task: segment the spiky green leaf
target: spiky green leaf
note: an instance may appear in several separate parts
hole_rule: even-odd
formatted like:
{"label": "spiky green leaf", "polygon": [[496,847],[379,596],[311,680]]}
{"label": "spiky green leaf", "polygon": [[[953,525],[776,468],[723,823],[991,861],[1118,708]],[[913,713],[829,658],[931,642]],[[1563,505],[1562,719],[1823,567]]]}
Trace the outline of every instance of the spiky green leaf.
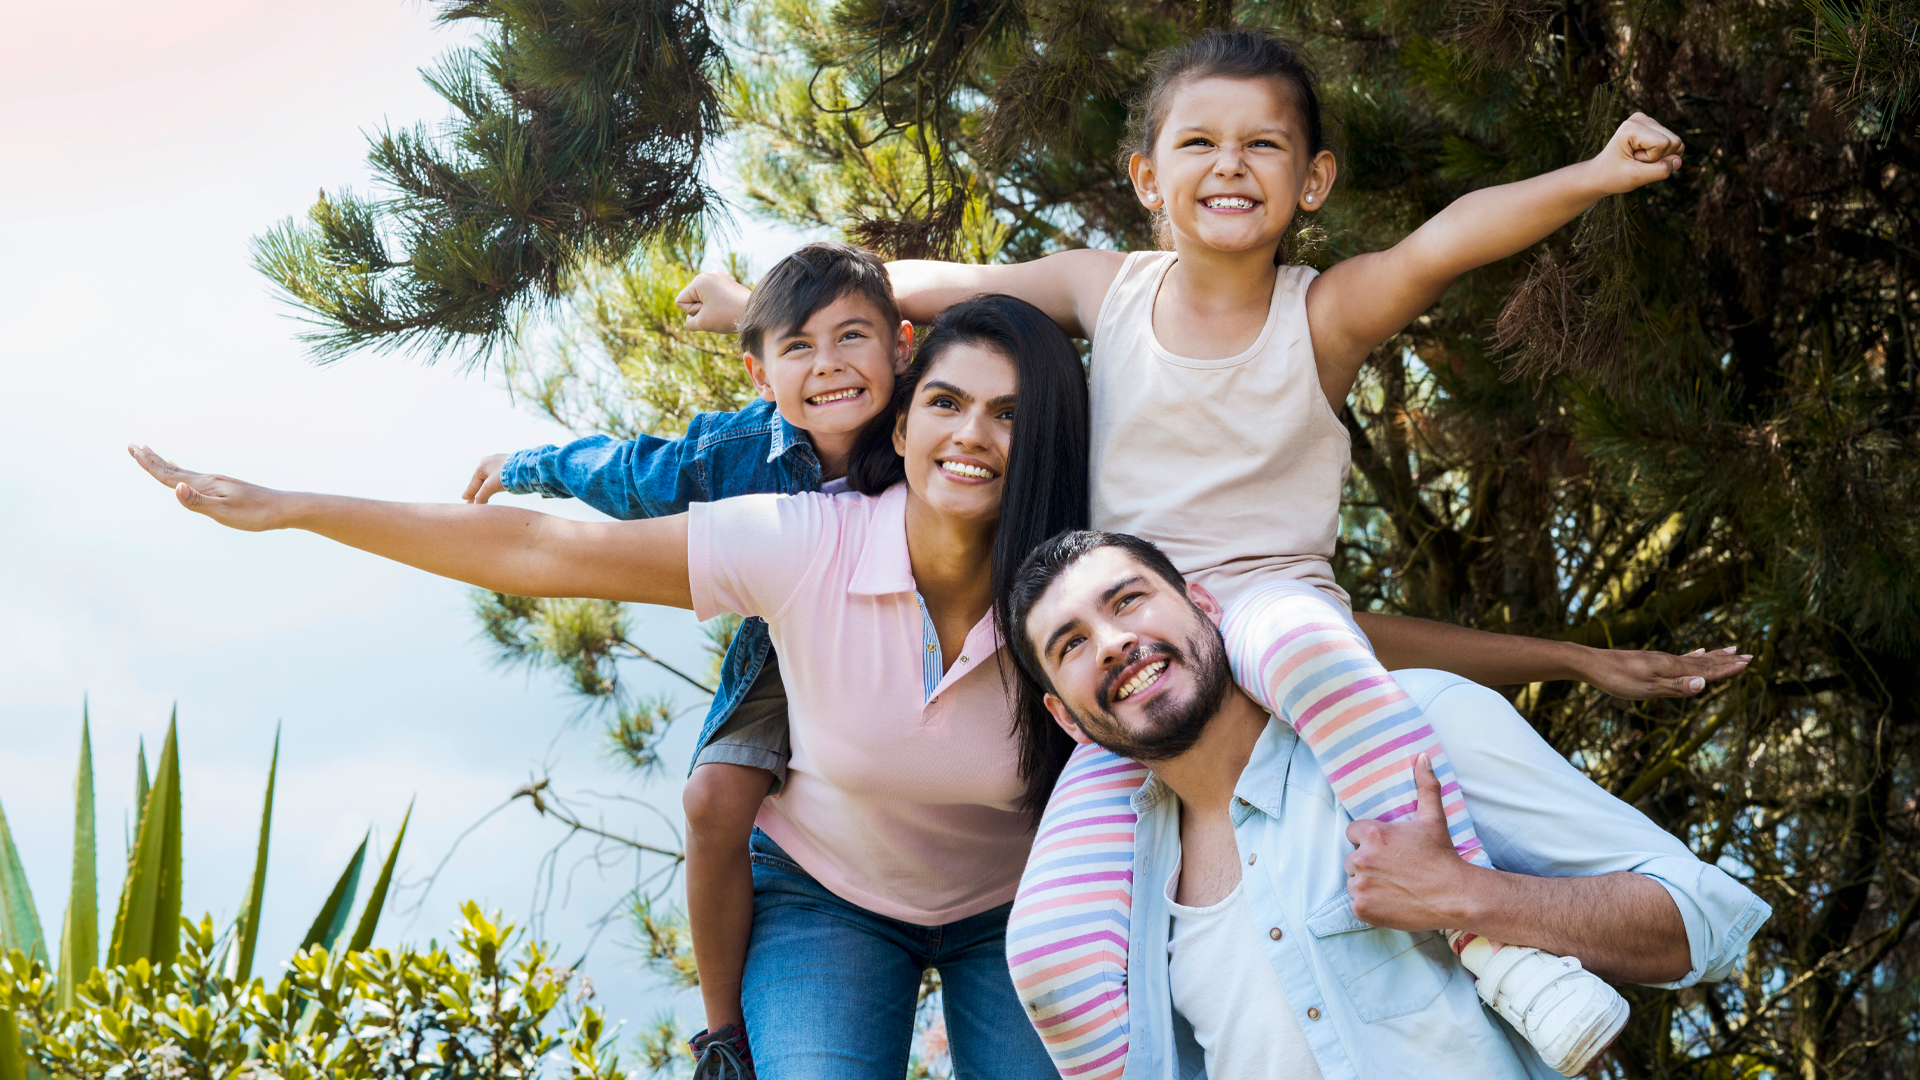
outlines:
{"label": "spiky green leaf", "polygon": [[411,815],[411,803],[370,893],[362,914],[348,945],[348,951],[362,951],[370,946],[384,903]]}
{"label": "spiky green leaf", "polygon": [[277,728],[263,804],[254,866],[247,891],[236,924],[237,947],[233,977],[243,983],[249,979],[258,936],[260,913],[269,852],[269,838],[277,773],[279,732]]}
{"label": "spiky green leaf", "polygon": [[9,829],[4,809],[0,807],[0,951],[18,950],[45,963],[47,954],[30,889]]}
{"label": "spiky green leaf", "polygon": [[148,791],[120,899],[108,957],[108,966],[131,964],[143,958],[157,964],[172,961],[177,954],[181,901],[181,790],[178,760],[176,710],[168,731],[152,787]]}
{"label": "spiky green leaf", "polygon": [[301,951],[317,943],[330,951],[345,925],[354,897],[366,854],[368,839],[364,838],[307,932],[298,946]]}
{"label": "spiky green leaf", "polygon": [[69,899],[62,926],[57,974],[57,997],[59,1008],[72,1008],[76,1003],[74,989],[96,969],[99,958],[98,935],[97,848],[94,783],[90,739],[90,716],[83,705],[83,728],[75,785],[75,810],[72,872]]}

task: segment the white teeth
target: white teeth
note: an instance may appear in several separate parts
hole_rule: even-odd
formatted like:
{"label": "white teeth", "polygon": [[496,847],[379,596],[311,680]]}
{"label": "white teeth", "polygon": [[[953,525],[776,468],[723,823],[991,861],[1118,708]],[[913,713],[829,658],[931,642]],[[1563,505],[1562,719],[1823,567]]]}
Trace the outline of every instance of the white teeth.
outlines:
{"label": "white teeth", "polygon": [[1224,196],[1206,199],[1204,204],[1211,208],[1226,208],[1249,209],[1255,205],[1254,201],[1248,198],[1231,196]]}
{"label": "white teeth", "polygon": [[992,478],[995,474],[984,468],[964,463],[952,461],[940,461],[940,467],[948,471],[971,478],[984,479]]}
{"label": "white teeth", "polygon": [[1160,660],[1143,669],[1117,690],[1114,696],[1115,701],[1123,700],[1151,685],[1166,668],[1167,660]]}
{"label": "white teeth", "polygon": [[819,405],[847,399],[857,396],[864,391],[859,388],[851,388],[843,390],[836,391],[816,396],[808,399],[809,403]]}

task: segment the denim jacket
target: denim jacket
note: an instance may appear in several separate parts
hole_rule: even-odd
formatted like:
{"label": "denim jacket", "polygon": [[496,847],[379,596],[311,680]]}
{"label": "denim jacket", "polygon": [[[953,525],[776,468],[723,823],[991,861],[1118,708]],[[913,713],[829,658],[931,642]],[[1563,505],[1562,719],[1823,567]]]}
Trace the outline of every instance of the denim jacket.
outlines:
{"label": "denim jacket", "polygon": [[[1287,724],[1270,720],[1237,783],[1231,808],[1246,896],[1259,929],[1258,948],[1276,972],[1326,1080],[1550,1080],[1558,1075],[1506,1023],[1480,1002],[1473,982],[1438,932],[1411,933],[1369,926],[1356,917],[1346,890],[1347,816],[1312,755]],[[1479,836],[1498,868],[1541,876],[1572,876],[1632,870],[1664,885],[1683,917],[1693,969],[1670,988],[1723,979],[1743,960],[1747,943],[1771,908],[1719,868],[1700,862],[1683,843],[1594,784],[1548,747],[1496,693],[1442,672],[1399,671],[1394,677],[1425,711],[1457,771]],[[1167,957],[1171,918],[1165,887],[1180,858],[1178,798],[1156,777],[1150,777],[1132,801],[1139,816],[1129,954],[1131,1039],[1124,1080],[1196,1080],[1205,1076],[1204,1057],[1189,1024],[1173,1010]]]}
{"label": "denim jacket", "polygon": [[[689,504],[748,494],[790,494],[820,490],[822,469],[807,435],[781,417],[772,402],[757,401],[736,413],[703,413],[693,419],[683,437],[671,440],[648,436],[622,442],[603,436],[586,437],[562,447],[544,446],[514,453],[502,468],[501,483],[511,493],[577,499],[613,517],[627,520],[685,513]],[[738,706],[772,651],[766,623],[757,617],[744,620],[723,659],[721,679],[696,747],[696,755]]]}

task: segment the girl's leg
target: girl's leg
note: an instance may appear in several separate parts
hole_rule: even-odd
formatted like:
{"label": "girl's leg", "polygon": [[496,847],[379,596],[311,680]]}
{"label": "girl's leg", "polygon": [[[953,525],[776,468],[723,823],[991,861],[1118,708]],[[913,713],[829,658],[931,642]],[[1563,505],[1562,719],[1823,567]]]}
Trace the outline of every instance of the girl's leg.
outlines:
{"label": "girl's leg", "polygon": [[941,927],[938,947],[929,959],[941,975],[943,1011],[955,1080],[1058,1080],[1059,1073],[1028,1021],[1008,974],[1006,932],[1010,904]]}
{"label": "girl's leg", "polygon": [[839,899],[810,877],[764,834],[753,835],[754,921],[741,994],[759,1080],[899,1080],[906,1073],[922,966],[900,924]]}
{"label": "girl's leg", "polygon": [[[1439,782],[1450,835],[1460,856],[1481,867],[1492,866],[1476,835],[1451,763],[1424,715],[1374,657],[1365,637],[1341,609],[1308,584],[1283,580],[1252,588],[1228,605],[1221,625],[1236,682],[1271,712],[1291,725],[1311,750],[1341,804],[1352,818],[1389,821],[1414,814],[1417,802],[1412,763],[1427,753]],[[1571,958],[1556,957],[1536,949],[1510,947],[1457,929],[1446,936],[1466,968],[1479,979],[1479,992],[1563,1075],[1577,1075],[1617,1034],[1628,1016],[1625,1000]]]}
{"label": "girl's leg", "polygon": [[1228,606],[1221,625],[1236,682],[1266,708],[1292,725],[1313,753],[1343,806],[1353,818],[1390,821],[1413,814],[1417,805],[1412,766],[1419,753],[1427,753],[1442,788],[1443,805],[1457,853],[1479,866],[1491,866],[1474,830],[1446,753],[1418,708],[1374,657],[1366,638],[1341,610],[1310,584],[1286,581],[1254,587]]}
{"label": "girl's leg", "polygon": [[1149,775],[1145,767],[1094,745],[1076,748],[1063,771],[1037,829],[1036,840],[1008,921],[1006,957],[1017,994],[1058,1070],[1068,1080],[1110,1080],[1123,1073],[1128,1049],[1128,1006],[1126,982],[1135,826],[1130,800]]}

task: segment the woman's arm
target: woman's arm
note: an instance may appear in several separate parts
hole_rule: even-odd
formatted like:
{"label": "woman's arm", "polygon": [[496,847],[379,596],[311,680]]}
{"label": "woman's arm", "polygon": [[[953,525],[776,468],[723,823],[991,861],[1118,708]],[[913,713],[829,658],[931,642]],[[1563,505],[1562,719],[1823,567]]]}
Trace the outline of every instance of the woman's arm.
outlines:
{"label": "woman's arm", "polygon": [[1684,147],[1679,137],[1642,113],[1634,113],[1595,158],[1523,181],[1484,189],[1462,196],[1389,250],[1356,256],[1338,263],[1311,284],[1307,300],[1311,338],[1325,387],[1339,386],[1336,408],[1368,354],[1433,304],[1453,280],[1469,270],[1518,253],[1552,233],[1608,195],[1625,193],[1668,177],[1681,166]]}
{"label": "woman's arm", "polygon": [[1412,617],[1356,612],[1353,616],[1373,646],[1380,663],[1390,671],[1422,667],[1451,672],[1488,687],[1560,680],[1583,681],[1615,696],[1635,700],[1698,695],[1707,684],[1745,671],[1750,658],[1727,650],[1679,655],[1649,650],[1599,649],[1568,642],[1488,632]]}
{"label": "woman's arm", "polygon": [[135,460],[161,483],[173,488],[183,506],[244,532],[296,527],[437,574],[492,590],[524,596],[594,598],[691,608],[685,515],[630,522],[579,522],[512,507],[457,504],[408,504],[273,490],[218,475],[185,471],[146,448],[128,448]]}

